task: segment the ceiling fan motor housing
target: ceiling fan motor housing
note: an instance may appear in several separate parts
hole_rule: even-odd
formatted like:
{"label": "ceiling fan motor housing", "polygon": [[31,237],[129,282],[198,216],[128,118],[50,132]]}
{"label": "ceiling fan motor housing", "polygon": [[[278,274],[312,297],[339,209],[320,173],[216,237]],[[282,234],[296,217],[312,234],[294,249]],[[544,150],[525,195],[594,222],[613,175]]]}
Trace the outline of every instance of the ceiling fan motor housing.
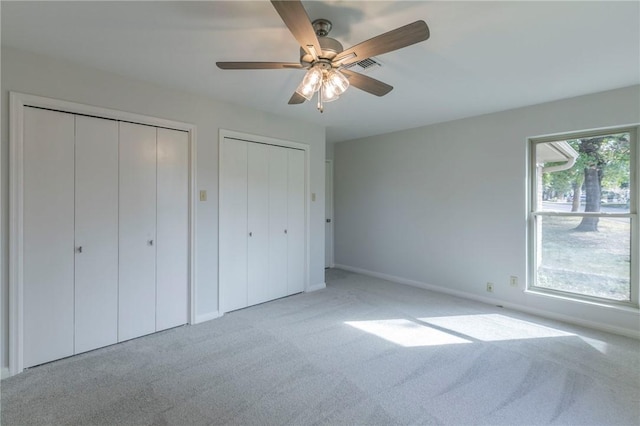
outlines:
{"label": "ceiling fan motor housing", "polygon": [[[319,41],[322,52],[317,53],[320,59],[325,59],[331,62],[338,54],[344,50],[342,44],[336,40],[332,38],[328,37],[318,37],[318,41]],[[300,48],[300,63],[305,67],[309,67],[313,62],[313,58],[311,54],[306,53],[304,49]]]}
{"label": "ceiling fan motor housing", "polygon": [[[318,53],[318,58],[321,59],[320,63],[330,63],[338,54],[344,50],[342,44],[336,40],[327,36],[332,27],[332,23],[328,20],[324,19],[317,19],[312,22],[312,25],[316,33],[322,51]],[[302,48],[300,50],[300,62],[305,68],[313,64],[313,57]],[[330,65],[327,69],[331,69]]]}

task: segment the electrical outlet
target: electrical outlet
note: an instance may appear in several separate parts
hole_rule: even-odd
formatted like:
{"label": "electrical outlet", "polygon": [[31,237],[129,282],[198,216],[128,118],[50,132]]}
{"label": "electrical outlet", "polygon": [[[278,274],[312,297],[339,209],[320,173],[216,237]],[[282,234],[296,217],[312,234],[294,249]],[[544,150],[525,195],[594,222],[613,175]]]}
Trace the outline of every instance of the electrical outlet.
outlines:
{"label": "electrical outlet", "polygon": [[486,291],[489,292],[493,292],[493,283],[489,282],[487,282],[486,287]]}
{"label": "electrical outlet", "polygon": [[518,285],[518,278],[519,277],[511,275],[513,276],[510,276],[510,281],[509,281],[511,286],[513,287],[517,287]]}

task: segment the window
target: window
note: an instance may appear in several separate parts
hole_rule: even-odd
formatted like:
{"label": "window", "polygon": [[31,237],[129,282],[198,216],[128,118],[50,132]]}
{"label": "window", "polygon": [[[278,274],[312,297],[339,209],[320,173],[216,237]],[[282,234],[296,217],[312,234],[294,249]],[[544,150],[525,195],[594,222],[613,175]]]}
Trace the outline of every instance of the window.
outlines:
{"label": "window", "polygon": [[636,128],[621,129],[530,140],[531,171],[530,254],[530,290],[610,303],[638,306],[638,236],[637,209],[638,197]]}

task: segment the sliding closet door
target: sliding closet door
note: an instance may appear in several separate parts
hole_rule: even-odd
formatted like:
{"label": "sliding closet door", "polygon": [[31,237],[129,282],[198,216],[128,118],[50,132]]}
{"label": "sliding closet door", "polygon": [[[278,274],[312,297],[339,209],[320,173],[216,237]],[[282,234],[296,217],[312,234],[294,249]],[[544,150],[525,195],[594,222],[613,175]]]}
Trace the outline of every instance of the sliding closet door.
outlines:
{"label": "sliding closet door", "polygon": [[226,138],[222,140],[220,167],[220,203],[222,207],[219,211],[219,299],[221,312],[227,312],[247,306],[247,243],[248,239],[247,218],[247,162],[248,142],[232,140]]}
{"label": "sliding closet door", "polygon": [[72,355],[74,348],[74,307],[74,122],[74,115],[26,107],[24,111],[24,182],[23,251],[24,255],[23,298],[24,368]]}
{"label": "sliding closet door", "polygon": [[157,128],[157,230],[156,331],[182,325],[188,322],[188,256],[189,252],[188,233],[188,138],[187,132]]}
{"label": "sliding closet door", "polygon": [[81,116],[77,116],[75,132],[76,137],[75,156],[75,241],[76,250],[75,261],[75,354],[118,342],[117,341],[118,283],[118,125],[117,121]]}
{"label": "sliding closet door", "polygon": [[255,143],[248,143],[248,227],[249,231],[248,246],[248,305],[254,305],[270,299],[269,284],[269,259],[267,255],[269,247],[269,222],[268,218],[269,204],[269,145]]}
{"label": "sliding closet door", "polygon": [[118,340],[122,341],[155,332],[156,267],[156,127],[119,122],[119,285]]}
{"label": "sliding closet door", "polygon": [[288,149],[288,191],[287,214],[288,221],[287,234],[287,258],[288,262],[287,285],[287,294],[294,294],[304,291],[305,251],[304,245],[305,237],[305,207],[304,203],[305,185],[305,158],[304,151],[293,149]]}
{"label": "sliding closet door", "polygon": [[288,199],[287,188],[288,149],[275,146],[269,146],[269,248],[268,252],[269,264],[269,299],[273,299],[286,296],[287,292],[287,204]]}

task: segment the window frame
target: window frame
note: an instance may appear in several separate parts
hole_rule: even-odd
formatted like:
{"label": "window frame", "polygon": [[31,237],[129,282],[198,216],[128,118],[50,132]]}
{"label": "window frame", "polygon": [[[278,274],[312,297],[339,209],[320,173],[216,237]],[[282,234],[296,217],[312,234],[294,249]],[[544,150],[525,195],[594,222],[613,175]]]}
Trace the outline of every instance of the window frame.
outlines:
{"label": "window frame", "polygon": [[[638,135],[640,127],[635,125],[592,130],[580,131],[529,138],[527,147],[529,172],[527,175],[529,192],[528,197],[528,252],[527,261],[528,277],[526,291],[534,293],[557,296],[569,300],[583,302],[594,302],[601,305],[640,308],[640,286],[639,282],[640,272],[640,242],[638,216],[638,210],[640,199],[640,174],[638,170],[640,163],[640,149],[638,149]],[[604,218],[629,218],[630,226],[630,297],[628,301],[621,301],[537,286],[537,269],[539,244],[537,231],[539,219],[546,217],[574,217],[579,218],[589,216]],[[628,132],[630,136],[630,197],[629,212],[625,213],[593,212],[559,212],[538,210],[538,175],[536,157],[537,144],[583,138],[601,136]]]}

